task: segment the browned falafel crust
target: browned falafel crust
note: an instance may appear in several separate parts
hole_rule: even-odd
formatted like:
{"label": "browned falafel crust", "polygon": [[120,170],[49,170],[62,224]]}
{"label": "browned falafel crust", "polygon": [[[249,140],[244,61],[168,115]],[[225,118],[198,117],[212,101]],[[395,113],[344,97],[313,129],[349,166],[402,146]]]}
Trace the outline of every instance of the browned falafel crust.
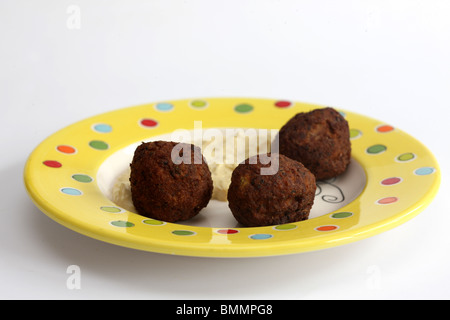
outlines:
{"label": "browned falafel crust", "polygon": [[300,162],[314,174],[317,180],[326,180],[337,176],[345,172],[350,162],[351,156],[351,147],[348,123],[341,114],[331,107],[318,109],[305,113],[299,113],[289,120],[279,131],[279,151],[280,153]]}
{"label": "browned falafel crust", "polygon": [[250,158],[238,165],[233,172],[230,186],[228,192],[228,197],[229,207],[237,221],[243,225],[249,227],[265,226],[289,223],[308,219],[310,211],[314,201],[316,186],[316,181],[314,175],[300,163],[282,155],[279,155],[279,164],[278,171],[272,175],[261,175],[261,167],[270,167],[270,164],[262,164],[258,154],[256,164],[251,164]]}
{"label": "browned falafel crust", "polygon": [[[163,141],[156,141],[141,144],[135,151],[131,166],[130,184],[133,203],[139,214],[151,218],[168,222],[184,221],[193,217],[199,213],[201,209],[207,206],[212,194],[213,184],[209,168],[198,147],[184,144],[179,145],[191,149],[190,162],[186,161],[176,164],[172,161],[172,150],[179,143]],[[181,151],[179,155],[186,157]]]}

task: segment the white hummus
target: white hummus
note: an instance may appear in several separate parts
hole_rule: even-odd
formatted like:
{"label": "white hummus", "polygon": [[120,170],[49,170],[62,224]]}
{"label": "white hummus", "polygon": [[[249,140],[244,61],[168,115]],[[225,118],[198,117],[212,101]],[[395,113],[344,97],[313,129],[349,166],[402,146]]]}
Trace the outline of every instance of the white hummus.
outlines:
{"label": "white hummus", "polygon": [[[267,134],[261,134],[257,129],[225,129],[223,139],[216,139],[213,137],[210,139],[202,138],[201,141],[194,141],[194,144],[201,147],[203,155],[206,160],[211,172],[214,187],[212,196],[212,200],[227,201],[227,194],[230,183],[233,170],[243,161],[248,158],[257,154],[270,152],[271,139],[275,138],[276,132],[268,130]],[[132,212],[136,212],[131,197],[131,189],[129,180],[130,174],[130,168],[118,177],[114,184],[111,192],[113,201],[122,208]]]}

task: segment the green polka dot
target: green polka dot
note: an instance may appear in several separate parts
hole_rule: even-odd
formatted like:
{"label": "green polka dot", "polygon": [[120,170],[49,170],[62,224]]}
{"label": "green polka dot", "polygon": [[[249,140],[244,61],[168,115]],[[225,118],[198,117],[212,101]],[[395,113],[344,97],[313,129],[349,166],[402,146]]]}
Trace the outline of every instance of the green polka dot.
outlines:
{"label": "green polka dot", "polygon": [[149,219],[148,219],[141,221],[145,224],[150,225],[164,225],[165,223],[165,222],[157,220]]}
{"label": "green polka dot", "polygon": [[93,181],[93,177],[92,179],[90,176],[83,174],[76,174],[72,175],[72,177],[73,179],[79,182],[85,183],[89,183]]}
{"label": "green polka dot", "polygon": [[175,235],[182,236],[188,236],[195,235],[196,233],[192,231],[184,230],[175,230],[171,232]]}
{"label": "green polka dot", "polygon": [[192,107],[197,108],[204,108],[209,104],[206,101],[202,100],[192,100],[194,101],[190,101],[192,102],[190,103]]}
{"label": "green polka dot", "polygon": [[94,140],[89,142],[89,146],[97,150],[106,150],[110,147],[109,146],[106,142],[98,140]]}
{"label": "green polka dot", "polygon": [[363,134],[362,133],[360,130],[356,129],[350,129],[350,139],[354,139],[359,137]]}
{"label": "green polka dot", "polygon": [[248,113],[252,111],[254,109],[253,106],[252,106],[248,104],[240,104],[236,106],[235,106],[234,110],[239,113]]}
{"label": "green polka dot", "polygon": [[134,223],[129,222],[127,221],[118,220],[116,221],[110,221],[111,225],[118,227],[134,227]]}
{"label": "green polka dot", "polygon": [[406,161],[410,161],[414,159],[416,158],[414,157],[416,157],[414,153],[405,153],[400,155],[396,158],[398,161],[402,161],[402,162]]}
{"label": "green polka dot", "polygon": [[371,146],[365,150],[369,154],[379,154],[387,150],[387,147],[385,145],[378,144]]}
{"label": "green polka dot", "polygon": [[333,218],[334,218],[338,219],[351,217],[354,214],[351,212],[337,212],[339,213],[335,213],[330,216]]}
{"label": "green polka dot", "polygon": [[106,212],[111,213],[121,213],[123,210],[121,208],[110,206],[102,206],[100,209]]}
{"label": "green polka dot", "polygon": [[275,230],[279,230],[281,231],[288,230],[292,230],[297,228],[298,227],[294,224],[285,224],[283,225],[279,225],[274,227]]}

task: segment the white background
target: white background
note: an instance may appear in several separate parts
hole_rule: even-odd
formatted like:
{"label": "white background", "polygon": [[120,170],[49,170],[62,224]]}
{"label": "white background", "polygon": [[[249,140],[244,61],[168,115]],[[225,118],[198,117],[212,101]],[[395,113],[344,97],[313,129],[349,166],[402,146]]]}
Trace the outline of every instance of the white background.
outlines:
{"label": "white background", "polygon": [[[433,0],[377,1],[276,1],[272,0],[208,1],[101,1],[97,0],[45,1],[0,0],[0,136],[1,142],[0,175],[1,179],[0,298],[5,299],[411,299],[450,299],[450,235],[449,175],[450,143],[450,2]],[[442,184],[435,201],[416,218],[388,232],[344,246],[308,253],[266,258],[223,259],[180,257],[137,251],[101,242],[76,233],[52,221],[33,205],[23,186],[23,167],[30,152],[50,134],[86,117],[137,104],[182,98],[231,96],[279,98],[333,106],[364,114],[400,128],[423,142],[437,157],[442,169]],[[81,271],[81,289],[70,290],[66,285],[69,265],[78,265]]]}

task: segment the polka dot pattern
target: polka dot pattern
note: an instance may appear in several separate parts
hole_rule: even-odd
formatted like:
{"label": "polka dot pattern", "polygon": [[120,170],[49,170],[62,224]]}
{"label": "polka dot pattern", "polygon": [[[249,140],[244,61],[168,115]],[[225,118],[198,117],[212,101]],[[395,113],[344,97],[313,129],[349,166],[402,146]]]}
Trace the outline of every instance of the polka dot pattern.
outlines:
{"label": "polka dot pattern", "polygon": [[331,218],[337,219],[341,219],[348,218],[354,215],[353,214],[352,212],[338,212],[336,213],[331,214]]}
{"label": "polka dot pattern", "polygon": [[165,102],[160,102],[155,105],[155,109],[158,111],[163,112],[168,112],[173,110],[174,108],[173,104]]}
{"label": "polka dot pattern", "polygon": [[[194,240],[205,232],[212,232],[214,239],[245,239],[254,243],[265,243],[274,242],[287,235],[292,234],[314,233],[318,237],[345,229],[347,225],[358,222],[360,211],[345,208],[341,211],[328,213],[315,223],[315,219],[308,220],[309,224],[299,222],[263,227],[260,232],[247,232],[245,228],[203,228],[211,231],[202,231],[196,228],[185,225],[176,225],[162,221],[140,217],[139,221],[127,211],[113,204],[106,202],[95,206],[96,213],[107,217],[109,226],[118,230],[133,228],[146,228],[146,230],[161,230],[174,239],[190,239]],[[411,176],[422,179],[436,173],[437,169],[433,166],[419,161],[421,157],[420,153],[409,149],[406,145],[404,150],[397,151],[392,148],[389,139],[400,131],[390,125],[381,123],[370,127],[360,127],[356,126],[350,129],[350,140],[354,143],[353,147],[361,149],[361,154],[374,161],[379,158],[389,158],[391,162],[400,168],[404,166],[409,166],[409,176],[402,171],[386,173],[387,175],[372,183],[385,192],[371,198],[372,205],[380,210],[390,207],[400,205],[404,199],[399,193],[399,188],[410,183]],[[98,122],[89,125],[91,136],[81,144],[70,141],[59,141],[53,145],[51,156],[40,160],[41,166],[45,167],[48,172],[62,168],[59,172],[67,176],[69,183],[59,186],[59,196],[65,199],[82,199],[96,183],[92,172],[80,170],[82,172],[66,172],[65,165],[79,156],[83,158],[83,152],[90,152],[98,154],[111,149],[113,140],[110,135],[120,131],[115,123]],[[153,129],[166,124],[165,114],[183,108],[207,112],[212,109],[213,103],[204,99],[187,100],[182,107],[173,102],[161,102],[149,106],[149,113],[139,118],[133,118],[134,126],[140,130]],[[242,101],[228,106],[229,110],[234,113],[234,117],[250,117],[258,111],[258,105],[253,102]],[[298,108],[296,104],[288,100],[275,100],[270,103],[272,109],[282,113],[282,110]],[[340,112],[346,117],[352,117],[351,113]]]}
{"label": "polka dot pattern", "polygon": [[250,235],[249,238],[253,240],[265,240],[270,239],[274,236],[271,234],[252,234],[254,235]]}
{"label": "polka dot pattern", "polygon": [[279,108],[288,108],[292,106],[293,104],[292,102],[284,100],[280,100],[280,101],[275,102],[275,106]]}
{"label": "polka dot pattern", "polygon": [[395,185],[401,182],[403,180],[399,177],[391,177],[389,178],[383,179],[381,182],[382,185],[387,186]]}
{"label": "polka dot pattern", "polygon": [[275,230],[282,231],[292,230],[297,228],[298,226],[294,224],[285,224],[283,225],[279,225],[274,227]]}
{"label": "polka dot pattern", "polygon": [[118,207],[112,206],[104,206],[100,207],[101,210],[105,212],[112,213],[123,213],[124,211],[124,210]]}
{"label": "polka dot pattern", "polygon": [[317,231],[322,232],[324,232],[335,231],[339,229],[339,226],[335,225],[322,225],[324,226],[320,226],[314,229]]}
{"label": "polka dot pattern", "polygon": [[87,175],[83,174],[75,174],[71,177],[76,181],[84,183],[89,183],[93,181],[93,178]]}
{"label": "polka dot pattern", "polygon": [[416,157],[416,155],[415,154],[411,152],[406,152],[408,153],[404,153],[397,156],[396,159],[397,161],[402,162],[411,161],[415,159]]}
{"label": "polka dot pattern", "polygon": [[54,160],[47,160],[43,161],[43,164],[48,167],[53,168],[61,168],[62,166],[63,165],[59,162]]}
{"label": "polka dot pattern", "polygon": [[362,133],[360,130],[356,129],[350,129],[350,138],[351,140],[356,139],[360,137],[361,137]]}
{"label": "polka dot pattern", "polygon": [[417,175],[422,176],[433,174],[436,171],[435,168],[429,167],[422,167],[417,169],[413,172]]}
{"label": "polka dot pattern", "polygon": [[193,100],[190,102],[190,106],[194,109],[204,109],[208,107],[208,102],[204,100]]}
{"label": "polka dot pattern", "polygon": [[117,221],[112,221],[109,223],[113,226],[121,228],[130,228],[135,226],[135,224],[131,222],[127,221],[119,220],[115,220]]}
{"label": "polka dot pattern", "polygon": [[66,145],[58,145],[56,149],[60,152],[64,154],[76,154],[77,150],[74,147]]}
{"label": "polka dot pattern", "polygon": [[196,234],[196,232],[188,230],[176,230],[172,231],[172,234],[178,236],[192,236]]}
{"label": "polka dot pattern", "polygon": [[369,154],[375,155],[380,154],[386,151],[387,149],[388,148],[384,145],[380,144],[376,144],[367,148],[366,151]]}
{"label": "polka dot pattern", "polygon": [[167,223],[162,221],[151,219],[146,219],[141,222],[147,225],[156,226],[161,226],[166,224]]}
{"label": "polka dot pattern", "polygon": [[381,125],[376,127],[376,131],[380,133],[388,133],[394,130],[394,127],[393,127],[389,125]]}
{"label": "polka dot pattern", "polygon": [[220,229],[216,231],[216,233],[221,234],[230,235],[239,233],[239,230],[235,229]]}
{"label": "polka dot pattern", "polygon": [[109,149],[109,145],[105,142],[100,140],[93,140],[89,142],[89,146],[94,149],[97,150],[104,151],[102,150],[107,150]]}
{"label": "polka dot pattern", "polygon": [[398,201],[398,199],[399,198],[391,196],[393,197],[387,197],[379,199],[375,202],[378,204],[382,204],[383,205],[390,204],[394,203]]}
{"label": "polka dot pattern", "polygon": [[68,187],[66,187],[61,189],[61,192],[64,194],[72,196],[79,196],[83,194],[82,191],[79,190],[74,188]]}
{"label": "polka dot pattern", "polygon": [[144,118],[146,119],[141,119],[140,122],[139,122],[142,127],[147,128],[154,128],[158,126],[158,121],[154,119]]}
{"label": "polka dot pattern", "polygon": [[245,103],[241,103],[243,104],[239,104],[234,107],[234,110],[238,113],[242,114],[246,114],[252,112],[254,108],[252,105]]}
{"label": "polka dot pattern", "polygon": [[95,132],[102,133],[110,133],[112,131],[112,127],[108,124],[100,123],[102,124],[96,124],[92,127]]}

